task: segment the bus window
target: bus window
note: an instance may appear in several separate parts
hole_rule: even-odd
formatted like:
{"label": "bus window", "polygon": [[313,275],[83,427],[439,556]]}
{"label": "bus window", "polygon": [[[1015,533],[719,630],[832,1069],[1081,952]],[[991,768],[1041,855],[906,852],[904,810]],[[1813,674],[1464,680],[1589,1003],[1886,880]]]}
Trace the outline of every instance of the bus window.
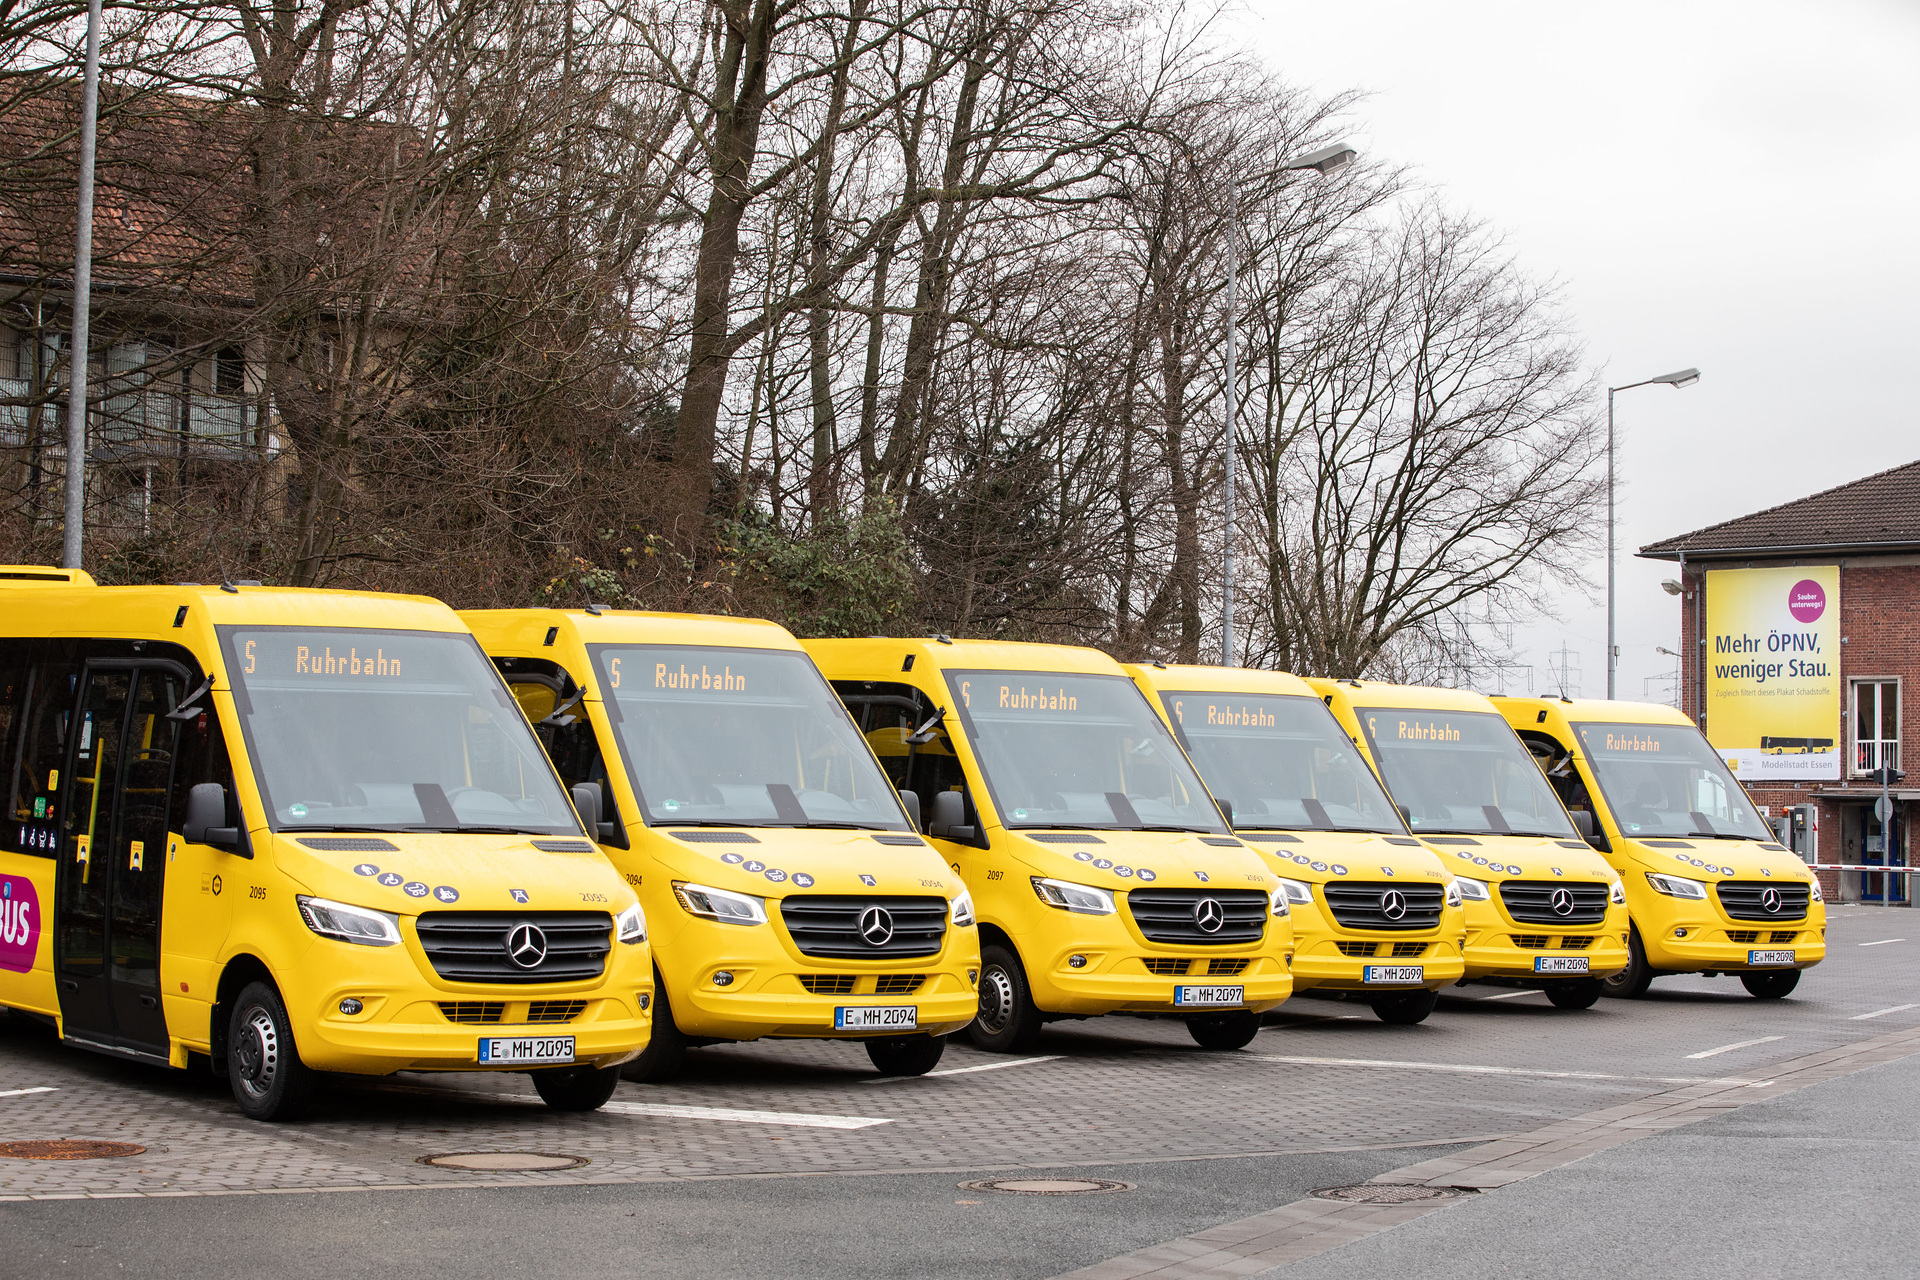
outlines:
{"label": "bus window", "polygon": [[978,827],[978,818],[944,720],[927,729],[928,741],[911,742],[919,729],[935,718],[939,709],[915,687],[904,683],[843,681],[833,684],[897,790],[917,794],[922,814],[930,818],[935,795],[948,790],[962,793],[965,823]]}
{"label": "bus window", "polygon": [[[612,828],[600,842],[624,849],[630,847],[615,792],[585,705],[578,701],[581,689],[557,664],[542,662],[540,671],[527,670],[535,663],[525,659],[509,664],[496,662],[513,696],[531,724],[566,788],[589,783],[600,789],[602,826]],[[557,713],[569,723],[545,723]]]}
{"label": "bus window", "polygon": [[46,856],[55,855],[55,826],[67,736],[78,676],[78,664],[68,655],[55,660],[35,662],[30,673],[19,766],[14,790],[13,825],[16,838],[25,833],[18,851]]}

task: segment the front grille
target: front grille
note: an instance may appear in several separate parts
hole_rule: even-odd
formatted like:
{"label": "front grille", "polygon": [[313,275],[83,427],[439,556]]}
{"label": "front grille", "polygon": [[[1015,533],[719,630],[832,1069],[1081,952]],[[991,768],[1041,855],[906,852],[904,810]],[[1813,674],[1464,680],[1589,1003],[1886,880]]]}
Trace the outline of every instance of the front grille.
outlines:
{"label": "front grille", "polygon": [[[423,949],[438,975],[447,981],[521,984],[583,981],[601,976],[612,941],[612,919],[608,913],[586,912],[429,912],[418,917],[416,931]],[[509,940],[528,941],[519,928],[531,925],[535,941],[545,946],[536,964],[517,964],[509,949]]]}
{"label": "front grille", "polygon": [[1728,930],[1727,935],[1729,941],[1738,944],[1749,944],[1757,942],[1760,930]]}
{"label": "front grille", "polygon": [[[1127,907],[1142,935],[1150,941],[1167,944],[1218,946],[1251,944],[1262,939],[1271,899],[1264,892],[1247,890],[1155,890],[1133,889],[1126,894]],[[1219,928],[1210,931],[1202,927],[1204,920],[1220,919]],[[1203,905],[1209,902],[1214,903],[1217,913]]]}
{"label": "front grille", "polygon": [[1567,935],[1560,939],[1560,950],[1583,950],[1589,947],[1595,939],[1593,935]]}
{"label": "front grille", "polygon": [[1096,835],[1083,833],[1041,832],[1028,832],[1029,838],[1037,842],[1045,843],[1104,844],[1104,840]]}
{"label": "front grille", "polygon": [[877,834],[871,837],[876,842],[883,845],[903,847],[924,847],[924,841],[917,836],[907,835]]}
{"label": "front grille", "polygon": [[1237,848],[1244,847],[1238,839],[1224,837],[1202,836],[1201,843],[1211,846]]}
{"label": "front grille", "polygon": [[882,974],[877,977],[875,989],[875,995],[905,995],[914,993],[926,981],[926,975],[916,974]]}
{"label": "front grille", "polygon": [[1214,957],[1209,960],[1208,969],[1208,976],[1217,977],[1239,976],[1251,963],[1250,957]]}
{"label": "front grille", "polygon": [[499,1023],[503,1018],[504,1002],[476,1002],[440,1002],[438,1007],[449,1022],[463,1024],[482,1024]]}
{"label": "front grille", "polygon": [[[1560,881],[1509,880],[1499,885],[1502,902],[1511,918],[1520,923],[1537,924],[1595,924],[1603,921],[1609,904],[1610,887],[1603,883],[1572,883]],[[1554,899],[1562,894],[1560,901],[1572,909],[1565,912],[1555,910]]]}
{"label": "front grille", "polygon": [[851,993],[857,976],[850,974],[804,974],[799,976],[799,981],[808,992],[817,995],[842,995]]}
{"label": "front grille", "polygon": [[371,837],[302,837],[297,840],[303,846],[321,851],[338,852],[399,852],[399,847],[388,840]]}
{"label": "front grille", "polygon": [[[1352,929],[1404,931],[1435,928],[1439,925],[1445,891],[1438,885],[1408,882],[1341,881],[1324,884],[1321,888],[1328,906],[1339,925]],[[1398,893],[1403,912],[1396,918],[1389,913],[1387,895]]]}
{"label": "front grille", "polygon": [[676,831],[669,833],[683,842],[696,843],[755,844],[761,843],[757,837],[743,831]]}
{"label": "front grille", "polygon": [[1512,942],[1515,947],[1528,950],[1541,950],[1546,949],[1550,940],[1550,935],[1511,935]]}
{"label": "front grille", "polygon": [[1410,958],[1422,956],[1427,947],[1427,943],[1398,942],[1393,944],[1392,954],[1393,958]]}
{"label": "front grille", "polygon": [[[835,958],[876,959],[937,955],[942,946],[948,915],[947,900],[936,896],[862,897],[822,895],[791,895],[781,900],[781,916],[798,950],[804,955]],[[872,941],[862,927],[873,927]]]}
{"label": "front grille", "polygon": [[[1762,921],[1805,918],[1810,902],[1810,887],[1804,882],[1774,883],[1766,881],[1722,881],[1715,885],[1721,908],[1732,919]],[[1768,910],[1764,902],[1770,890],[1777,894],[1778,910]]]}
{"label": "front grille", "polygon": [[589,853],[598,852],[596,845],[580,840],[548,839],[536,839],[529,842],[534,848],[543,852],[568,852]]}
{"label": "front grille", "polygon": [[573,1021],[585,1010],[587,1002],[583,1000],[530,1001],[527,1023],[564,1023]]}
{"label": "front grille", "polygon": [[1797,931],[1773,931],[1770,937],[1770,942],[1774,944],[1791,943],[1797,938]]}
{"label": "front grille", "polygon": [[1149,972],[1161,976],[1182,976],[1186,975],[1190,962],[1188,958],[1174,957],[1142,957],[1142,963]]}
{"label": "front grille", "polygon": [[1372,942],[1337,940],[1335,944],[1341,953],[1349,957],[1370,957],[1374,955],[1376,949],[1380,944]]}

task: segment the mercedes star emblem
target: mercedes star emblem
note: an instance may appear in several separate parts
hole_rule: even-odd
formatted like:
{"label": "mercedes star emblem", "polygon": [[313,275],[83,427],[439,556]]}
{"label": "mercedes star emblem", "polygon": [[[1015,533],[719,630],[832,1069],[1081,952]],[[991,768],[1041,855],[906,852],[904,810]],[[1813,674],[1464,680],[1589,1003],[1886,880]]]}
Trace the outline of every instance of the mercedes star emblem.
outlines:
{"label": "mercedes star emblem", "polygon": [[1778,914],[1782,909],[1782,902],[1779,890],[1773,887],[1768,887],[1762,892],[1760,901],[1763,909],[1771,914]]}
{"label": "mercedes star emblem", "polygon": [[894,931],[894,921],[890,913],[879,906],[869,906],[860,915],[858,925],[861,936],[868,945],[878,947],[886,945],[892,938]]}
{"label": "mercedes star emblem", "polygon": [[1196,926],[1203,932],[1210,934],[1217,933],[1225,924],[1225,913],[1220,903],[1210,896],[1196,901],[1193,910],[1193,915]]}
{"label": "mercedes star emblem", "polygon": [[1567,916],[1572,914],[1576,905],[1574,896],[1568,888],[1557,888],[1552,894],[1550,900],[1551,907],[1555,914],[1561,916]]}
{"label": "mercedes star emblem", "polygon": [[1386,919],[1397,921],[1406,915],[1407,905],[1402,892],[1395,890],[1389,890],[1382,893],[1380,900],[1380,908]]}
{"label": "mercedes star emblem", "polygon": [[531,969],[540,965],[547,955],[547,937],[540,928],[530,923],[523,922],[513,927],[506,938],[506,948],[513,963],[522,968]]}

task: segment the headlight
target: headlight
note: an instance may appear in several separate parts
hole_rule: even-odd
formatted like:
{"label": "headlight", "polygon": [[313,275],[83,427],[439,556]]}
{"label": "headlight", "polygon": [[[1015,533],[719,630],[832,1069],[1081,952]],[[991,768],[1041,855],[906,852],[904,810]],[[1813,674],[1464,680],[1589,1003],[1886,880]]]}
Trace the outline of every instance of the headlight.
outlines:
{"label": "headlight", "polygon": [[1684,899],[1703,900],[1707,898],[1706,886],[1701,882],[1688,878],[1659,873],[1647,872],[1645,877],[1656,891],[1665,895]]}
{"label": "headlight", "polygon": [[642,906],[637,902],[616,917],[616,935],[622,943],[637,944],[647,940],[646,918]]}
{"label": "headlight", "polygon": [[365,946],[393,946],[402,942],[396,915],[306,895],[296,895],[296,902],[303,919],[313,932],[327,938]]}
{"label": "headlight", "polygon": [[1454,905],[1460,900],[1489,901],[1491,896],[1488,884],[1479,880],[1457,875],[1452,883],[1459,893]]}
{"label": "headlight", "polygon": [[749,925],[766,923],[765,899],[687,882],[672,882],[672,888],[676,898],[685,910],[698,917],[730,924]]}
{"label": "headlight", "polygon": [[1114,895],[1104,889],[1035,876],[1030,878],[1037,896],[1048,905],[1076,913],[1102,915],[1115,913]]}
{"label": "headlight", "polygon": [[951,922],[955,927],[975,925],[975,908],[969,891],[963,887],[960,892],[950,903]]}
{"label": "headlight", "polygon": [[1308,883],[1282,877],[1278,877],[1279,884],[1290,904],[1301,905],[1310,905],[1313,901],[1312,886]]}
{"label": "headlight", "polygon": [[1824,902],[1824,896],[1820,885],[1817,878],[1808,882],[1811,901],[1816,902]]}
{"label": "headlight", "polygon": [[1614,880],[1611,885],[1610,892],[1610,900],[1613,905],[1626,905],[1626,893],[1623,880]]}
{"label": "headlight", "polygon": [[1284,884],[1274,886],[1270,893],[1270,914],[1275,917],[1284,917],[1290,915],[1289,902],[1289,894]]}

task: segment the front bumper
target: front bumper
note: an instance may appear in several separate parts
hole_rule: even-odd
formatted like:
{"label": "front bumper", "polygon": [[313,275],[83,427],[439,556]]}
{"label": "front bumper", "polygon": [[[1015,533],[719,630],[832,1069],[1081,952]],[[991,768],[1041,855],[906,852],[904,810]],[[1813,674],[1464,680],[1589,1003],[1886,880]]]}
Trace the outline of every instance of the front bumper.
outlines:
{"label": "front bumper", "polygon": [[[1464,979],[1494,978],[1537,986],[1584,977],[1601,978],[1625,969],[1629,956],[1624,931],[1608,932],[1606,922],[1586,927],[1505,926],[1468,934]],[[1537,962],[1544,957],[1584,957],[1589,964],[1586,973],[1542,973]]]}
{"label": "front bumper", "polygon": [[[913,991],[889,994],[877,989],[878,979],[903,975],[883,971],[858,973],[851,992],[818,995],[806,989],[789,965],[758,969],[750,965],[706,964],[680,989],[670,993],[677,1026],[686,1034],[743,1042],[764,1037],[858,1039],[899,1033],[835,1029],[837,1008],[867,1006],[914,1006],[917,1011],[917,1032],[938,1036],[961,1030],[976,1016],[978,1004],[977,988],[964,971],[921,969],[923,980]],[[724,986],[715,982],[716,975],[724,972],[733,976]],[[831,961],[822,961],[822,970],[835,969]]]}
{"label": "front bumper", "polygon": [[[402,1070],[526,1070],[524,1066],[491,1067],[478,1063],[479,1040],[495,1037],[573,1036],[577,1063],[605,1068],[628,1061],[643,1051],[651,1035],[651,1012],[639,1010],[639,992],[609,994],[602,990],[539,996],[539,1002],[584,1001],[585,1008],[569,1022],[527,1022],[527,997],[501,1000],[498,992],[461,997],[438,993],[425,1000],[418,991],[373,992],[364,984],[341,984],[320,996],[318,1015],[294,1029],[301,1058],[310,1068],[348,1073],[380,1075]],[[454,1022],[442,1007],[504,1004],[498,1022]],[[363,1003],[362,1013],[350,1016],[339,1012],[339,1002],[350,995]]]}
{"label": "front bumper", "polygon": [[[1809,920],[1764,926],[1710,921],[1697,924],[1670,924],[1657,936],[1642,926],[1641,941],[1651,968],[1674,972],[1760,972],[1810,968],[1825,958],[1826,949],[1824,921]],[[1792,950],[1796,958],[1792,965],[1753,965],[1748,962],[1751,951]],[[1686,929],[1685,938],[1674,937],[1675,929]]]}
{"label": "front bumper", "polygon": [[[1277,956],[1266,950],[1235,949],[1217,953],[1194,950],[1143,956],[1141,947],[1096,950],[1082,945],[1042,957],[1021,955],[1034,1001],[1044,1012],[1077,1016],[1095,1016],[1112,1013],[1188,1014],[1207,1010],[1175,1004],[1177,986],[1242,986],[1244,1003],[1229,1007],[1258,1012],[1276,1007],[1293,993],[1295,983],[1285,954]],[[1184,963],[1186,972],[1155,973],[1146,968],[1149,959],[1170,967]],[[1078,968],[1070,963],[1073,956],[1084,960]]]}
{"label": "front bumper", "polygon": [[[1378,993],[1420,988],[1437,990],[1461,980],[1466,966],[1454,942],[1420,938],[1380,938],[1355,936],[1351,938],[1324,937],[1306,940],[1294,960],[1296,991],[1310,990]],[[1423,968],[1423,980],[1419,983],[1368,983],[1364,976],[1370,966],[1416,966]],[[1351,948],[1370,945],[1378,955],[1349,955],[1341,950],[1342,942]],[[1395,949],[1415,944],[1424,944],[1419,956],[1393,955]]]}

